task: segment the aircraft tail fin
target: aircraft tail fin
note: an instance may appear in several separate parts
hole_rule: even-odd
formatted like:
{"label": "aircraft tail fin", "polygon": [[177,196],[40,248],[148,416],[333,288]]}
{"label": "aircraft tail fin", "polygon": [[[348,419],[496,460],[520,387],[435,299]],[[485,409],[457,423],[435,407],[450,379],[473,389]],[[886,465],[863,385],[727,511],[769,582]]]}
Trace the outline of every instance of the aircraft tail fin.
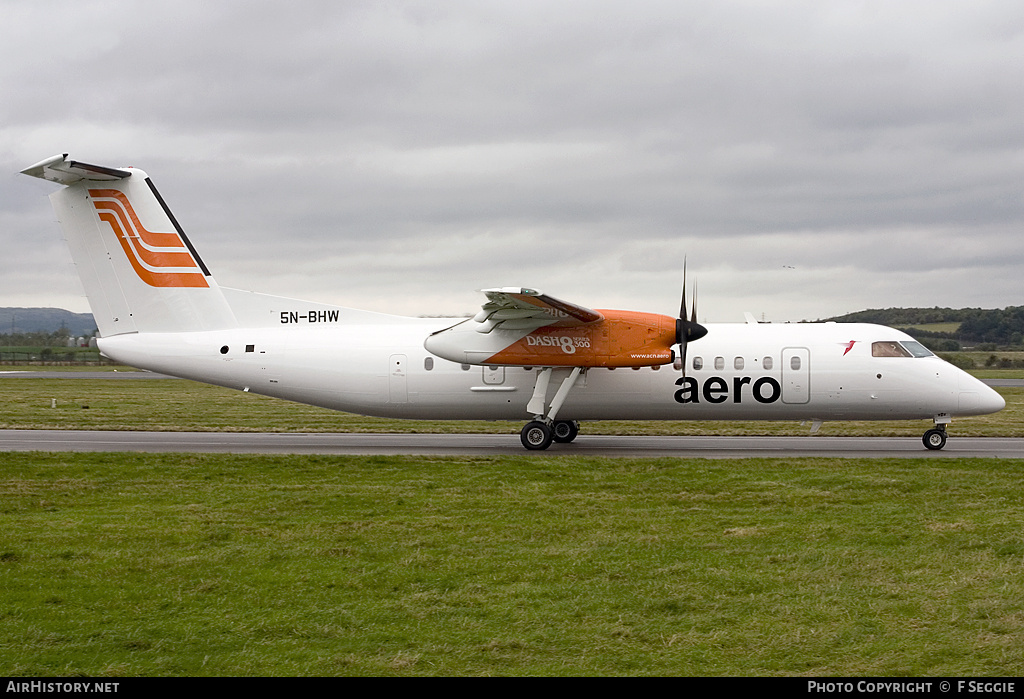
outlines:
{"label": "aircraft tail fin", "polygon": [[224,295],[146,173],[134,168],[112,168],[70,161],[66,154],[54,156],[21,172],[66,186],[50,195],[102,337],[137,332],[177,332],[233,328],[238,325]]}

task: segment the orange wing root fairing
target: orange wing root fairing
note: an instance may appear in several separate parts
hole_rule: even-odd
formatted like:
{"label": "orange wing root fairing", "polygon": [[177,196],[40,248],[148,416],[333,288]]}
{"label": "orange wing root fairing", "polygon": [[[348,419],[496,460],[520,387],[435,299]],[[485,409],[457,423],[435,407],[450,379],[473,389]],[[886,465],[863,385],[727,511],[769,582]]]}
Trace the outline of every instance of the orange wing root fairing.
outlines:
{"label": "orange wing root fairing", "polygon": [[668,364],[674,360],[674,354],[671,348],[676,341],[674,318],[658,314],[616,310],[601,310],[604,318],[597,322],[570,328],[551,326],[538,328],[487,359],[486,364],[520,366],[640,367]]}

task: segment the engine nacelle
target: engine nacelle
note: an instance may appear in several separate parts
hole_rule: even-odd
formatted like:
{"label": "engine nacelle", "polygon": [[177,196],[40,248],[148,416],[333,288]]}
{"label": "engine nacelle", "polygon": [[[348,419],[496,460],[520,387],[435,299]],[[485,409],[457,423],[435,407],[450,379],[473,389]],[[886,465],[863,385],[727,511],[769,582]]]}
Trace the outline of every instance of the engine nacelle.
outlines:
{"label": "engine nacelle", "polygon": [[601,310],[604,318],[596,322],[568,327],[552,325],[530,330],[496,328],[480,333],[480,324],[471,319],[428,337],[424,344],[431,353],[454,362],[481,365],[526,366],[635,367],[669,364],[675,358],[671,347],[676,341],[676,319],[664,315],[629,311]]}

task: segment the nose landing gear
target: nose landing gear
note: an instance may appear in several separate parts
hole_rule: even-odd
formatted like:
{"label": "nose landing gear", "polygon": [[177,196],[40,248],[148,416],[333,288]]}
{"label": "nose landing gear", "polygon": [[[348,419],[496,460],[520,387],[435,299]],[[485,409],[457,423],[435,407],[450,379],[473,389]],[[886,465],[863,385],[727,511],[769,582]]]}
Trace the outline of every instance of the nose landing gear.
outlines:
{"label": "nose landing gear", "polygon": [[924,434],[922,440],[925,447],[930,450],[941,450],[945,446],[947,439],[947,426],[951,420],[948,415],[939,415],[934,418],[934,428],[927,430]]}
{"label": "nose landing gear", "polygon": [[933,428],[925,432],[922,440],[925,447],[930,450],[940,450],[945,446],[947,439],[947,434],[945,429]]}

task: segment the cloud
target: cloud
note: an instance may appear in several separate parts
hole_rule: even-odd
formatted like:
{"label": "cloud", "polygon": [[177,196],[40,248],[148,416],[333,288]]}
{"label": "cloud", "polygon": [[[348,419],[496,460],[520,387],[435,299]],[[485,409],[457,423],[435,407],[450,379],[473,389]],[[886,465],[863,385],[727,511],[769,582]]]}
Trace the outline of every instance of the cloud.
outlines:
{"label": "cloud", "polygon": [[[11,173],[60,150],[82,160],[142,167],[153,178],[222,284],[416,315],[470,311],[482,286],[530,284],[587,305],[673,312],[683,256],[700,283],[702,311],[712,320],[737,320],[745,309],[779,319],[820,317],[877,305],[1019,305],[1024,159],[1024,8],[1010,2],[660,3],[301,3],[108,2],[15,4],[0,31],[0,161]],[[52,240],[53,216],[27,186],[0,178],[0,293],[46,306],[78,294],[63,265],[39,266],[40,238]],[[26,293],[26,273],[46,283]]]}

